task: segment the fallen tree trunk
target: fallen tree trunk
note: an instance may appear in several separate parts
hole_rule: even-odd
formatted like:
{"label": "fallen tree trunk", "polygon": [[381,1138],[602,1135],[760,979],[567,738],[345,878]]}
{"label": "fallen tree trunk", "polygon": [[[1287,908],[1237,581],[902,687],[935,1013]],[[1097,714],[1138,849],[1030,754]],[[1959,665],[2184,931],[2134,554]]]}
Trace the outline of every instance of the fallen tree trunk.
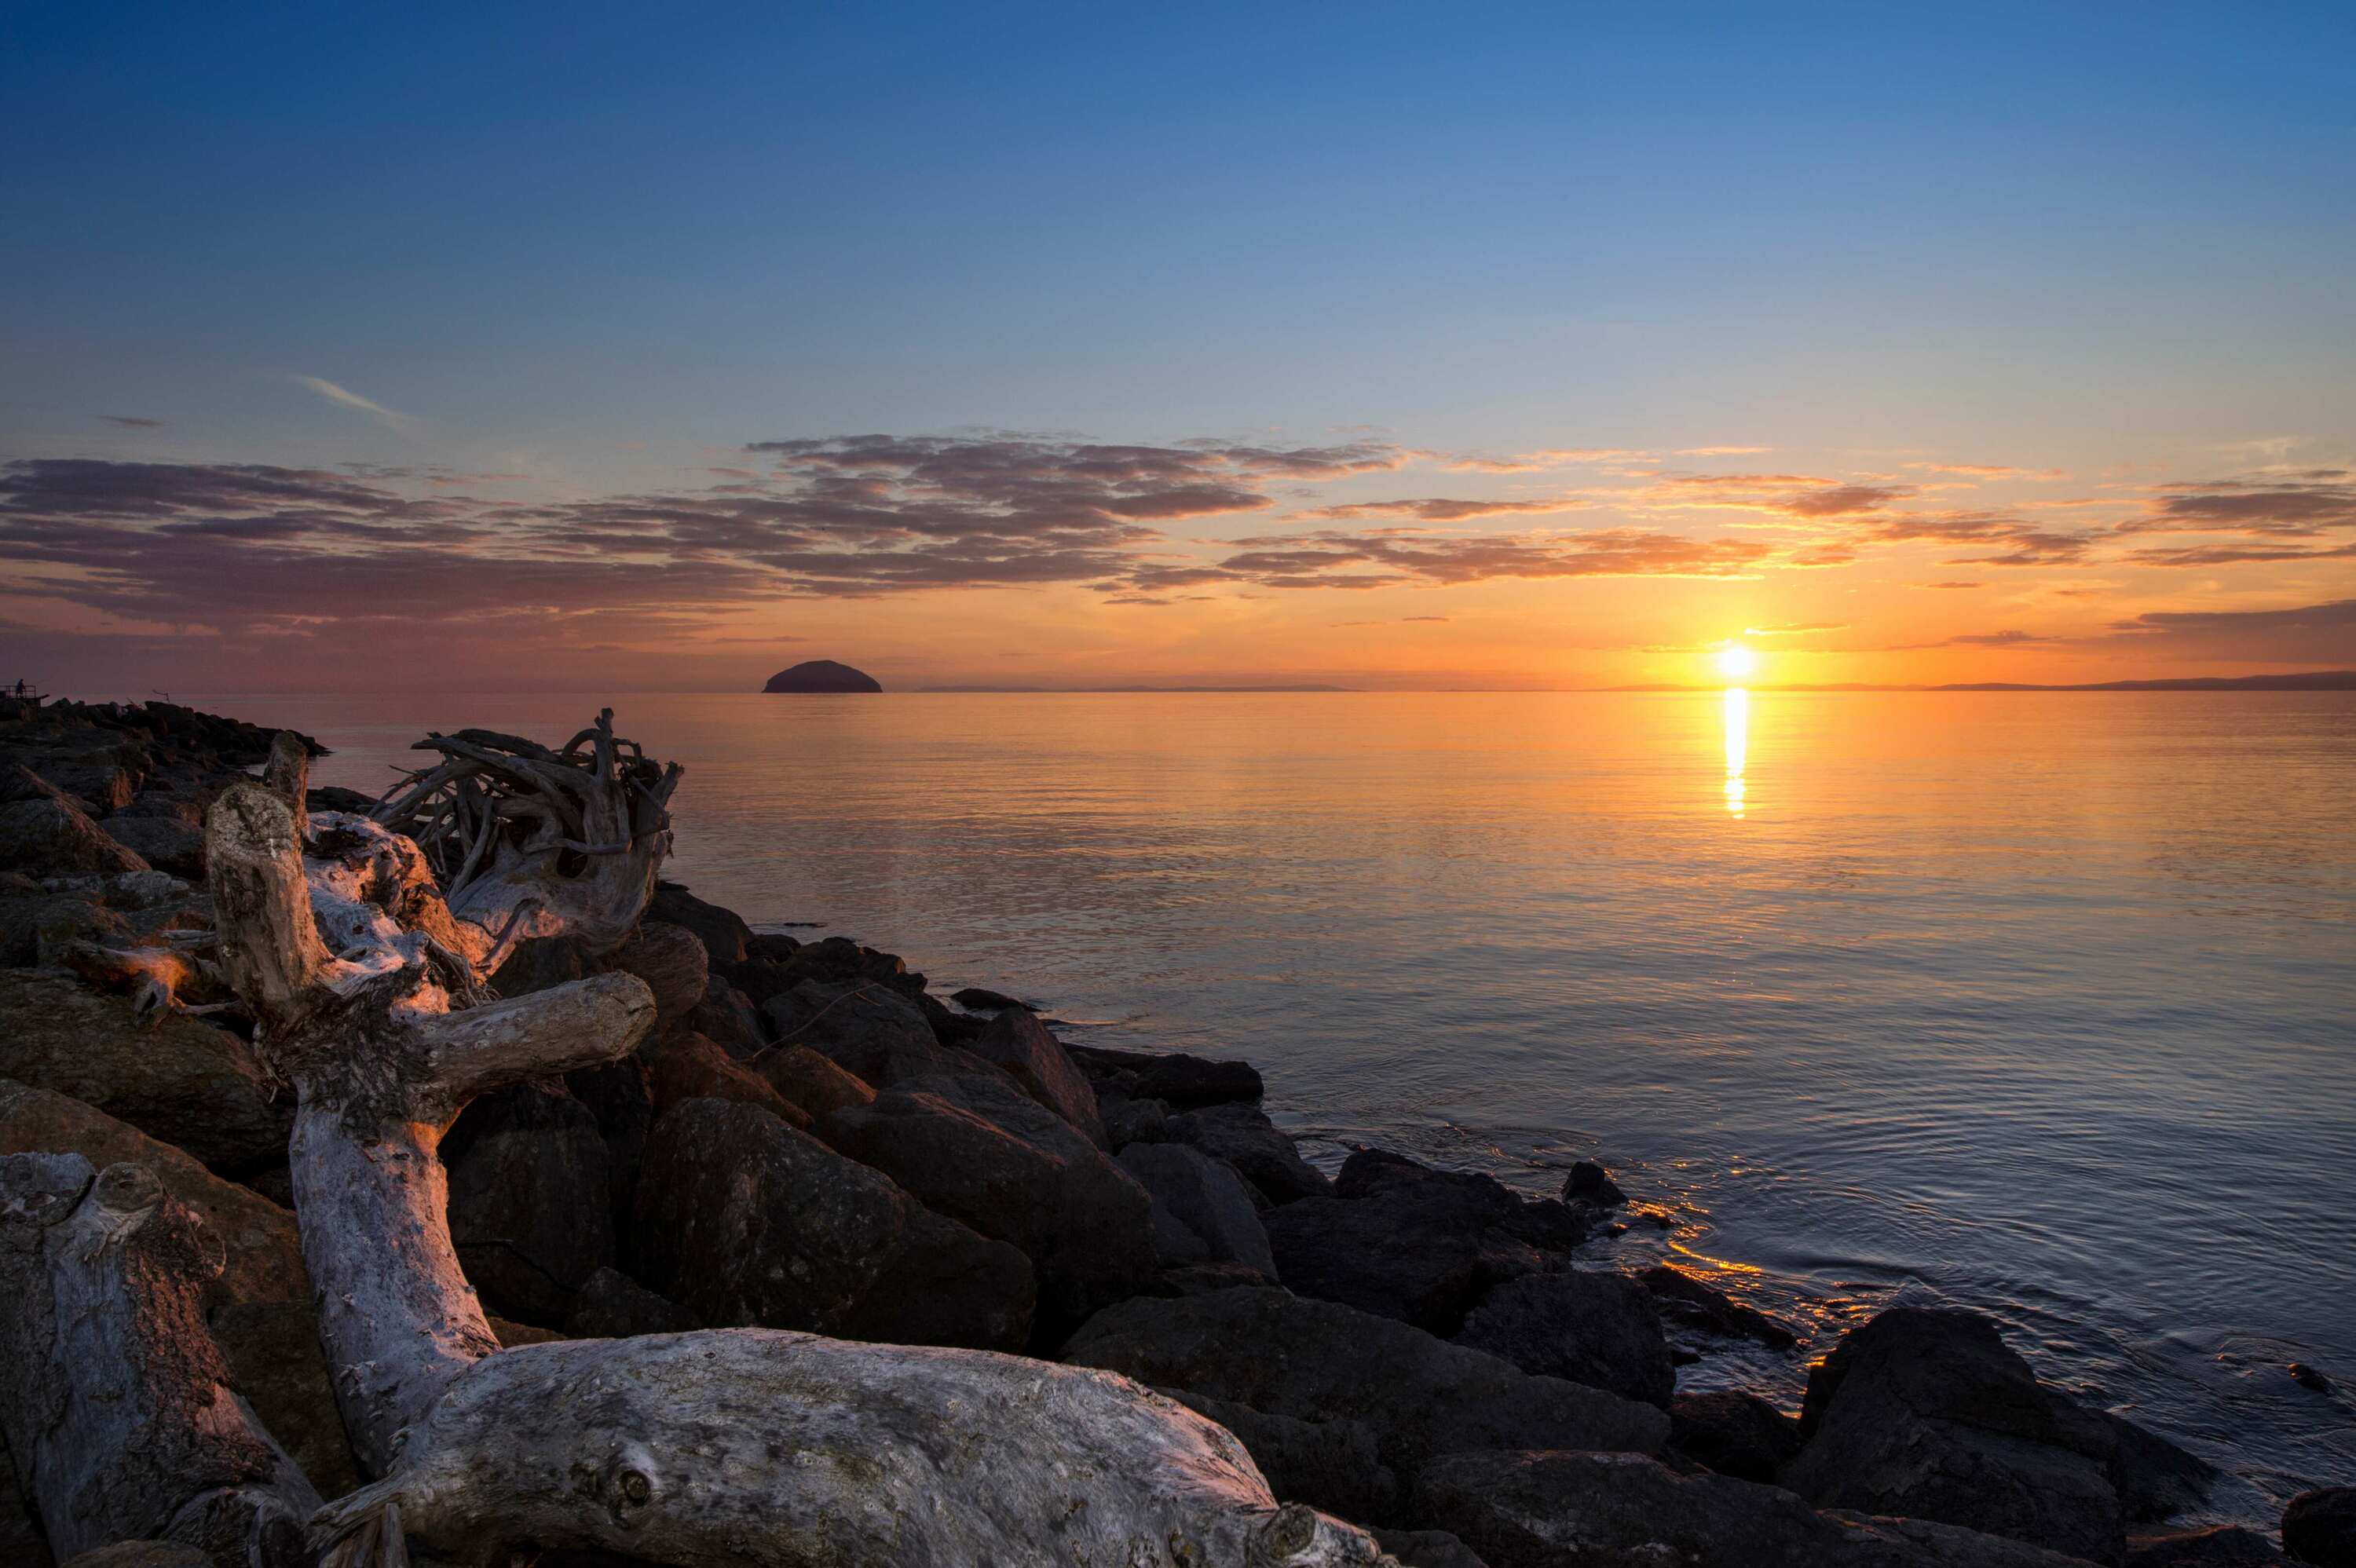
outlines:
{"label": "fallen tree trunk", "polygon": [[59,1561],[123,1540],[168,1540],[202,1549],[216,1564],[298,1568],[309,1562],[304,1526],[320,1502],[308,1482],[229,1386],[228,1370],[206,1329],[198,1298],[205,1285],[223,1268],[222,1244],[143,1167],[120,1163],[97,1173],[80,1155],[25,1154],[0,1157],[0,1423]]}
{"label": "fallen tree trunk", "polygon": [[[1385,1561],[1364,1533],[1302,1508],[1278,1509],[1248,1456],[1225,1430],[1118,1376],[981,1352],[863,1345],[751,1328],[498,1349],[451,1243],[438,1140],[471,1097],[511,1083],[616,1059],[633,1050],[653,1021],[652,995],[633,976],[606,974],[507,1002],[474,1005],[474,988],[521,922],[568,931],[577,911],[592,944],[627,933],[646,899],[669,834],[635,816],[621,871],[566,898],[504,891],[593,865],[579,838],[499,857],[507,819],[459,789],[483,773],[420,781],[380,816],[412,822],[445,785],[454,792],[434,817],[448,859],[463,834],[476,878],[445,907],[414,842],[377,823],[321,812],[309,820],[308,857],[292,798],[263,784],[232,785],[212,808],[207,847],[225,970],[257,1021],[255,1050],[301,1096],[291,1159],[305,1260],[319,1295],[321,1335],[353,1449],[376,1481],[321,1513],[318,1538],[333,1565],[397,1562],[404,1539],[487,1562],[506,1549],[602,1549],[688,1568],[725,1563],[803,1568],[850,1563],[1341,1564]],[[611,723],[606,716],[562,753],[475,731],[433,742],[455,760],[520,759],[534,780],[552,780],[584,740],[594,744],[599,776],[637,785],[652,764],[609,770]],[[620,833],[612,796],[565,827]],[[466,891],[495,876],[501,890],[470,905]],[[677,769],[654,775],[665,796]]]}

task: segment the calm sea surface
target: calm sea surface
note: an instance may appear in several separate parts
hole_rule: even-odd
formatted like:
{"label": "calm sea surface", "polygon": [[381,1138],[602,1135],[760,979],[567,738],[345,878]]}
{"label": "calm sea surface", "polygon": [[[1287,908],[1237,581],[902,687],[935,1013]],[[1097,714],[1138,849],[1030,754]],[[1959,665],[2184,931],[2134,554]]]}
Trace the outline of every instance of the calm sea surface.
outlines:
{"label": "calm sea surface", "polygon": [[[1989,1308],[2042,1371],[2187,1441],[2243,1476],[2220,1512],[2255,1519],[2300,1485],[2356,1479],[2356,699],[2329,694],[1739,694],[629,696],[617,702],[620,731],[686,766],[673,875],[758,923],[808,921],[904,955],[941,989],[980,983],[1037,1000],[1098,1043],[1248,1057],[1268,1073],[1271,1110],[1329,1166],[1362,1139],[1551,1191],[1572,1158],[1599,1157],[1674,1229],[1640,1226],[1615,1247],[1622,1263],[1668,1253],[1814,1326],[1819,1353],[1847,1321],[1902,1294]],[[560,741],[591,715],[584,697],[210,695],[209,706],[316,733],[337,750],[314,777],[379,791],[424,729],[481,725]],[[1688,1386],[1745,1381],[1795,1403],[1804,1354],[1715,1357],[1684,1373]],[[2336,1376],[2338,1395],[2303,1390],[2283,1370],[2297,1359]]]}

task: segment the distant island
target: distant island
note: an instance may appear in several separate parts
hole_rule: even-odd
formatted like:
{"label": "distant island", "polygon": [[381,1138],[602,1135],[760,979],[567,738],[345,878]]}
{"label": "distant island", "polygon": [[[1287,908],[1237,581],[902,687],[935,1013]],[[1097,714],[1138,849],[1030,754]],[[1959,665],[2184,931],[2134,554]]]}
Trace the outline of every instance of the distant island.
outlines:
{"label": "distant island", "polygon": [[764,693],[881,693],[884,689],[880,683],[862,671],[834,660],[819,659],[799,663],[771,677],[763,688]]}

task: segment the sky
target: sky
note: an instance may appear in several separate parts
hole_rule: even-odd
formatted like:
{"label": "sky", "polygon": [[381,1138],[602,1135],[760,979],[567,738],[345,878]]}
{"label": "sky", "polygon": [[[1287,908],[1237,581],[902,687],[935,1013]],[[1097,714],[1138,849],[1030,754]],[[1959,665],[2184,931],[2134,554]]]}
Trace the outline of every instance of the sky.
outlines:
{"label": "sky", "polygon": [[746,689],[802,657],[842,658],[894,686],[1319,683],[1440,688],[1703,682],[1730,641],[1756,650],[1761,683],[2090,680],[2356,666],[2356,7],[2334,5],[1575,6],[149,7],[28,4],[0,37],[0,675],[77,696],[182,689]]}

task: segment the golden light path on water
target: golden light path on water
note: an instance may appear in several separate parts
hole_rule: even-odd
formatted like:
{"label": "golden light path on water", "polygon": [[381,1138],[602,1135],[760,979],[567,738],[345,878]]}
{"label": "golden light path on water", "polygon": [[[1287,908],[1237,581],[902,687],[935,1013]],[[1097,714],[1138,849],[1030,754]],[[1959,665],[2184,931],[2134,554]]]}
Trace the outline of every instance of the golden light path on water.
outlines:
{"label": "golden light path on water", "polygon": [[1745,688],[1728,688],[1722,695],[1725,767],[1724,791],[1727,811],[1739,819],[1745,814],[1746,788],[1745,775],[1750,695]]}

